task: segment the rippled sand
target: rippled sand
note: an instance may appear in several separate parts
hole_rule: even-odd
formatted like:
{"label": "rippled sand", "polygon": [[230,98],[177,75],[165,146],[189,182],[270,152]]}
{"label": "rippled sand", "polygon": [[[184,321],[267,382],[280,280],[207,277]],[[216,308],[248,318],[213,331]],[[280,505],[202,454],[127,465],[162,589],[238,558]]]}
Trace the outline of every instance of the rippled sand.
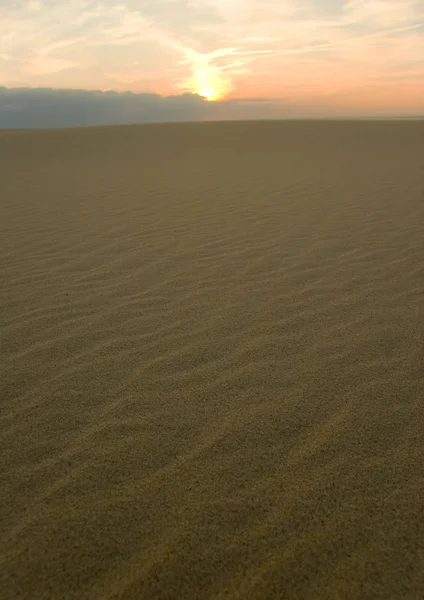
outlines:
{"label": "rippled sand", "polygon": [[424,122],[269,122],[156,125],[58,131],[0,132],[0,316],[0,597],[4,600],[228,599],[418,600],[424,591]]}

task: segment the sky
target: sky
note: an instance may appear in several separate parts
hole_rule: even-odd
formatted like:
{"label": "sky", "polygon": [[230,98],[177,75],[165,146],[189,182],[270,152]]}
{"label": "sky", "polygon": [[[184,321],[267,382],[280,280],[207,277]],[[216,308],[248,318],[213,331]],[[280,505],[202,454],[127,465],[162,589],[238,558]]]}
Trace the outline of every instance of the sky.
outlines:
{"label": "sky", "polygon": [[97,106],[112,123],[121,113],[121,120],[179,120],[189,118],[269,118],[305,116],[349,116],[424,115],[424,0],[130,0],[97,2],[89,0],[0,0],[0,126],[43,123],[54,120],[51,111],[56,111],[56,122],[63,122],[72,106],[74,120],[95,119]]}

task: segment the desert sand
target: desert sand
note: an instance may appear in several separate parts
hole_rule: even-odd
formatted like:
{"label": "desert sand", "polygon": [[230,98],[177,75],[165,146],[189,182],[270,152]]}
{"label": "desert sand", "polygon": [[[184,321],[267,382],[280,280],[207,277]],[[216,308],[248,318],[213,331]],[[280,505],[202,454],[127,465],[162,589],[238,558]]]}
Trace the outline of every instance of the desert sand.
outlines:
{"label": "desert sand", "polygon": [[0,131],[1,340],[0,463],[0,595],[3,600],[233,599],[416,600],[424,595],[424,121],[311,122],[163,124],[66,130]]}

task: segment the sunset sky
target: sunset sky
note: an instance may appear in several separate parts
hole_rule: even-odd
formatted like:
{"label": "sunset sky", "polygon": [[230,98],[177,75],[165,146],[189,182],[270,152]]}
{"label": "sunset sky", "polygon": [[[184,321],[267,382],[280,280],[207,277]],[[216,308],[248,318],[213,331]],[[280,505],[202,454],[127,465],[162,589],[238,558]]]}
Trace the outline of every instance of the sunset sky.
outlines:
{"label": "sunset sky", "polygon": [[89,0],[0,0],[0,85],[4,88],[52,88],[113,91],[165,96],[194,93],[212,100],[244,102],[255,99],[275,106],[280,102],[293,106],[331,110],[348,115],[365,114],[424,114],[424,0],[133,0],[93,2]]}

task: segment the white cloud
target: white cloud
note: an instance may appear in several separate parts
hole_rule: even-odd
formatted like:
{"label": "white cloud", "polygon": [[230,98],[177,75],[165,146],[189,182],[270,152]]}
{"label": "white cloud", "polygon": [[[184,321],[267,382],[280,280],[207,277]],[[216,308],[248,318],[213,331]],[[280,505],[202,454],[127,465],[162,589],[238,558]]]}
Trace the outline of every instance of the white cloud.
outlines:
{"label": "white cloud", "polygon": [[79,66],[79,63],[66,59],[61,59],[39,56],[28,60],[23,70],[27,74],[34,76],[59,73],[60,71]]}
{"label": "white cloud", "polygon": [[421,10],[419,9],[424,5],[420,2],[404,0],[350,0],[346,6],[349,22],[366,25],[371,24],[382,28],[386,28],[400,26],[405,23],[409,23],[419,18]]}

